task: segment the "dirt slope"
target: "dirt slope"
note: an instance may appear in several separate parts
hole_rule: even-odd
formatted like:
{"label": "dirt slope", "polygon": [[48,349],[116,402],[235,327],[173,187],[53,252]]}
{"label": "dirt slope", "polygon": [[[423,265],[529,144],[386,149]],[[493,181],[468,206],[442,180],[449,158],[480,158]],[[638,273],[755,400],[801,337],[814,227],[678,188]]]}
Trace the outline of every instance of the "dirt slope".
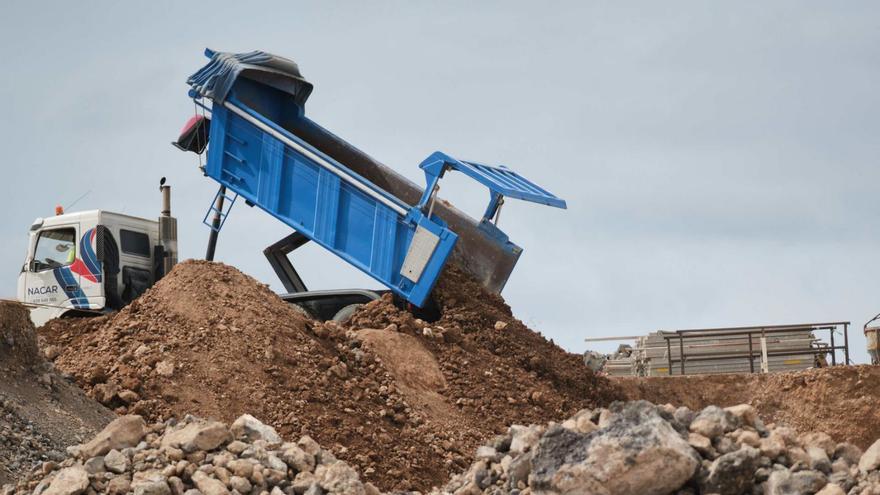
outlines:
{"label": "dirt slope", "polygon": [[0,302],[0,485],[13,481],[44,460],[61,460],[66,447],[91,436],[109,422],[113,416],[111,412],[87,396],[76,386],[54,371],[38,353],[36,337],[26,309],[18,303]]}
{"label": "dirt slope", "polygon": [[139,413],[153,420],[192,413],[229,422],[246,412],[274,426],[286,437],[308,434],[362,470],[366,479],[387,489],[426,488],[444,482],[449,474],[466,466],[475,447],[511,423],[545,422],[546,418],[563,417],[585,407],[609,402],[615,395],[608,382],[589,373],[576,355],[570,355],[514,319],[501,299],[481,293],[478,286],[453,273],[447,274],[438,291],[445,316],[431,325],[395,308],[387,298],[364,307],[346,327],[310,321],[258,282],[231,267],[216,263],[189,261],[180,265],[139,299],[115,315],[87,320],[57,320],[40,329],[43,346],[59,353],[54,365],[72,374],[89,393],[120,413]]}
{"label": "dirt slope", "polygon": [[787,425],[802,433],[813,432],[826,432],[838,442],[848,441],[864,449],[880,436],[880,366],[841,366],[790,373],[743,375],[720,375],[614,379],[615,383],[621,386],[629,399],[643,399],[660,404],[669,403],[699,409],[711,404],[727,406],[743,403],[753,404],[765,420]]}

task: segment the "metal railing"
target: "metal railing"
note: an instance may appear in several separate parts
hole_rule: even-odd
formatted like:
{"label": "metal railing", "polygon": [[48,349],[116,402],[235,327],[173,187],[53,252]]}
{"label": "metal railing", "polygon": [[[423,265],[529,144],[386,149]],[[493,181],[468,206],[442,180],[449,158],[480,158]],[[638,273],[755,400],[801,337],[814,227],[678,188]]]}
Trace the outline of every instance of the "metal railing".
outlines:
{"label": "metal railing", "polygon": [[[755,359],[759,357],[765,363],[771,357],[795,356],[809,354],[815,357],[831,354],[831,366],[837,365],[836,351],[843,351],[844,364],[850,364],[848,344],[848,328],[851,322],[832,322],[828,323],[813,323],[790,325],[774,325],[760,326],[677,330],[661,336],[665,339],[667,351],[668,374],[672,375],[673,363],[678,362],[681,375],[685,374],[687,362],[714,361],[737,359],[748,359],[750,372],[755,373]],[[797,331],[823,331],[829,331],[829,344],[820,343],[816,347],[812,341],[805,347],[796,349],[768,351],[766,347],[756,349],[756,345],[760,345],[762,340],[765,344],[768,336],[787,334]],[[690,340],[732,336],[744,336],[748,343],[748,352],[718,351],[687,355],[685,341]],[[843,338],[843,345],[835,345],[835,332],[842,328]],[[677,341],[679,356],[676,360],[672,355],[673,341]],[[735,343],[710,346],[738,345]]]}

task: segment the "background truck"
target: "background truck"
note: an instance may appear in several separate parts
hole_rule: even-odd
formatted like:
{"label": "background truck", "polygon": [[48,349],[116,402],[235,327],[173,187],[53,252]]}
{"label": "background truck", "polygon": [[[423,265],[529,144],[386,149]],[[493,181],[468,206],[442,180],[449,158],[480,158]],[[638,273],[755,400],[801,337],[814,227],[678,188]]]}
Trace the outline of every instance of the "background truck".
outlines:
{"label": "background truck", "polygon": [[[218,237],[233,205],[240,198],[281,221],[293,231],[263,251],[288,293],[281,297],[320,319],[345,319],[355,307],[390,291],[398,304],[431,313],[430,293],[444,268],[451,262],[495,294],[502,290],[522,252],[497,225],[505,198],[514,198],[566,209],[566,202],[506,167],[460,160],[440,151],[431,154],[419,165],[426,177],[426,188],[421,188],[304,116],[304,105],[313,88],[293,61],[263,52],[235,54],[205,50],[210,62],[188,79],[189,95],[202,112],[188,121],[174,146],[201,155],[207,151],[207,163],[198,165],[202,173],[220,184],[203,221],[211,228],[206,258],[212,261]],[[98,211],[60,215],[34,223],[26,264],[19,282],[19,299],[33,305],[39,321],[65,313],[115,309],[137,296],[169,270],[177,258],[176,222],[170,215],[170,191],[163,181],[163,212],[157,222]],[[287,256],[295,249],[312,240],[384,285],[385,290],[349,290],[309,291]],[[437,198],[441,177],[454,170],[489,188],[489,203],[481,220],[475,220]]]}

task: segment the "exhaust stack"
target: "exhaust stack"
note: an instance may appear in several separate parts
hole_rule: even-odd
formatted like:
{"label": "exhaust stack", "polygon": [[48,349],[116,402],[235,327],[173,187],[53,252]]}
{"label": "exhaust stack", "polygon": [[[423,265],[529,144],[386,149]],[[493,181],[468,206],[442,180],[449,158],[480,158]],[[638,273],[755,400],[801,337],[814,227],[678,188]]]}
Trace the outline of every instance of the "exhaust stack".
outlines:
{"label": "exhaust stack", "polygon": [[164,176],[160,182],[160,189],[162,196],[162,206],[158,222],[158,232],[159,252],[162,253],[161,259],[157,259],[157,268],[159,273],[157,279],[169,272],[178,261],[177,238],[177,219],[171,216],[171,186],[166,184]]}

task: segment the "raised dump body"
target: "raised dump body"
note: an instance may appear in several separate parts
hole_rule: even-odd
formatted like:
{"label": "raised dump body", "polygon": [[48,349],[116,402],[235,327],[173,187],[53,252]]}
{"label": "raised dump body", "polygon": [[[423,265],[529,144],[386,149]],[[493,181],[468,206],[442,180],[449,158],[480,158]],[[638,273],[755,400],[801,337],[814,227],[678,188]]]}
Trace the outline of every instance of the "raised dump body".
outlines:
{"label": "raised dump body", "polygon": [[[211,117],[206,174],[222,185],[365,272],[413,304],[422,306],[449,258],[494,293],[502,290],[522,250],[492,223],[507,196],[565,209],[565,202],[507,168],[464,161],[439,152],[431,155],[421,164],[428,186],[423,190],[304,116],[304,104],[313,87],[303,79],[294,62],[261,52],[228,54],[206,51],[212,61],[189,79],[192,98],[211,100]],[[436,199],[437,182],[449,169],[461,172],[489,188],[491,201],[482,220],[477,221]]]}

